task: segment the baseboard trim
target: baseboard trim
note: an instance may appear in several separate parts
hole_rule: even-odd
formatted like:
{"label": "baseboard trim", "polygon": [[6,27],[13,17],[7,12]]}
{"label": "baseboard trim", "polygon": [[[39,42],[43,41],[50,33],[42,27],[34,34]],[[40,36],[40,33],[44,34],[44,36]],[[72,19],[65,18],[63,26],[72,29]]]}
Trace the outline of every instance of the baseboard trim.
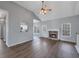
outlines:
{"label": "baseboard trim", "polygon": [[59,40],[59,41],[68,43],[75,44],[76,46],[76,42],[65,41],[63,40]]}
{"label": "baseboard trim", "polygon": [[32,40],[29,41],[18,44],[11,46],[10,47],[10,48],[13,47],[21,45],[23,45],[32,41]]}
{"label": "baseboard trim", "polygon": [[22,44],[27,43],[33,40],[28,40],[30,41],[26,41],[17,43],[11,45],[7,45],[8,47],[12,47]]}

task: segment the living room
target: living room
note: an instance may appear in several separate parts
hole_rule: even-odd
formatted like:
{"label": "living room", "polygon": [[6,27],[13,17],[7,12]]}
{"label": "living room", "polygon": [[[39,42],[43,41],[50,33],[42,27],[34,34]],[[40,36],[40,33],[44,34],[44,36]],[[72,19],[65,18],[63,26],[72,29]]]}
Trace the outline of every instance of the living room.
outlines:
{"label": "living room", "polygon": [[79,56],[79,27],[78,29],[79,23],[79,1],[0,1],[0,39],[0,58],[32,58],[78,58]]}

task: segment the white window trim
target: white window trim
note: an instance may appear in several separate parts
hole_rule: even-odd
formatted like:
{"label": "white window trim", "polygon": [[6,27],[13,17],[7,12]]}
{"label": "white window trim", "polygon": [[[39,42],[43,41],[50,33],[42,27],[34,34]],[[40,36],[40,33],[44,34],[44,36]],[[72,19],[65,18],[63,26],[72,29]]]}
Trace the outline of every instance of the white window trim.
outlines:
{"label": "white window trim", "polygon": [[[48,25],[42,25],[42,32],[47,32],[47,26]],[[45,29],[46,31],[44,31],[44,27]]]}
{"label": "white window trim", "polygon": [[[64,37],[71,37],[71,23],[63,23],[61,26],[61,36]],[[70,35],[68,36],[63,35],[63,30],[62,32],[63,28],[63,24],[69,24],[70,26]]]}

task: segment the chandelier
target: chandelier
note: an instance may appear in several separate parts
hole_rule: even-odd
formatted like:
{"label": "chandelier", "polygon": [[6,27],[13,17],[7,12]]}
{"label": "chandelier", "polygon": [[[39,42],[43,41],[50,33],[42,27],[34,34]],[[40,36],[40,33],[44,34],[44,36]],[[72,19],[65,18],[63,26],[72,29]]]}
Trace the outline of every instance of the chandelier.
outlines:
{"label": "chandelier", "polygon": [[47,11],[51,11],[51,9],[48,9],[47,5],[44,4],[44,1],[42,1],[42,7],[40,11],[40,14],[45,15],[49,12]]}

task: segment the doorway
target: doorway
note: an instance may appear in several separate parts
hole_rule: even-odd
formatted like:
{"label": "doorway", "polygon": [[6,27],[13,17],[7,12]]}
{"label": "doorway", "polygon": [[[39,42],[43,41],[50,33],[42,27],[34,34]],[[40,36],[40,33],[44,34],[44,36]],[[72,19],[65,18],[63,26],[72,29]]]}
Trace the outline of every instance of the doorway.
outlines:
{"label": "doorway", "polygon": [[36,19],[33,19],[33,39],[39,38],[40,34],[40,21]]}
{"label": "doorway", "polygon": [[8,29],[7,21],[8,17],[8,12],[2,9],[0,9],[0,39],[5,42],[8,40],[6,40],[7,36],[8,32],[7,33]]}

